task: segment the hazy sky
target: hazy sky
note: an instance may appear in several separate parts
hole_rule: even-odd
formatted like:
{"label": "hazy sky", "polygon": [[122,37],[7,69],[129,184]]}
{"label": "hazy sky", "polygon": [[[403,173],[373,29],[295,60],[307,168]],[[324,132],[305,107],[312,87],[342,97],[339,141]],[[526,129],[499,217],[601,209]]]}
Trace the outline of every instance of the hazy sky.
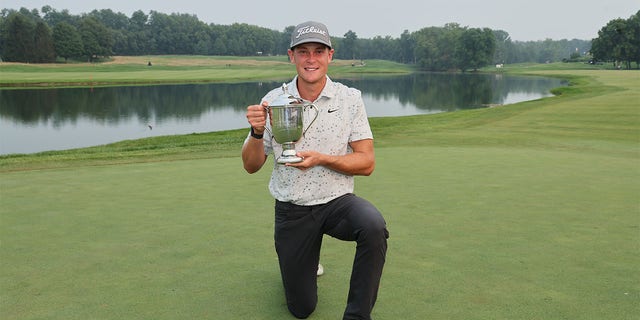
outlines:
{"label": "hazy sky", "polygon": [[47,4],[59,11],[67,9],[74,15],[90,12],[94,9],[110,9],[116,12],[121,12],[130,17],[134,11],[141,10],[147,14],[152,10],[165,13],[182,13],[196,15],[202,22],[226,25],[234,23],[246,23],[281,31],[286,27],[308,20],[316,20],[325,23],[333,36],[341,37],[351,29],[361,38],[371,38],[375,36],[390,36],[396,38],[405,30],[412,32],[425,27],[441,26],[452,21],[463,26],[507,31],[513,40],[575,39],[588,40],[597,37],[597,32],[609,21],[616,18],[626,19],[640,10],[640,3],[636,0],[609,0],[595,1],[573,0],[385,0],[307,0],[286,2],[280,1],[233,0],[224,1],[182,0],[175,1],[125,0],[91,1],[67,0],[1,0],[0,7],[15,9],[22,7],[39,10]]}

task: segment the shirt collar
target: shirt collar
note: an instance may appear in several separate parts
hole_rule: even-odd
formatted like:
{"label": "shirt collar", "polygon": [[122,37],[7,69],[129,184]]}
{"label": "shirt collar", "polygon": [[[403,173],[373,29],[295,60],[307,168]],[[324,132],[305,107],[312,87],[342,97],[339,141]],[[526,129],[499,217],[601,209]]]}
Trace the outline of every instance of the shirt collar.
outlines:
{"label": "shirt collar", "polygon": [[[319,96],[317,100],[319,100],[324,97],[328,98],[329,99],[333,98],[335,95],[335,89],[334,82],[330,79],[328,75],[326,77],[327,80],[324,87]],[[297,86],[297,81],[298,77],[297,74],[289,85],[289,93],[295,97],[300,97],[300,95]]]}

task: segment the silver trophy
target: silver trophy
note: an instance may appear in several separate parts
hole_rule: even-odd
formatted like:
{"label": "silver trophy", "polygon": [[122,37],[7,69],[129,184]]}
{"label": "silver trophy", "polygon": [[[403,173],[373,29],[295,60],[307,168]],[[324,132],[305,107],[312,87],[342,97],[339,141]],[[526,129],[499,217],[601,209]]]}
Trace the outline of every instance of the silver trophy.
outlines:
{"label": "silver trophy", "polygon": [[[302,99],[294,97],[288,93],[286,84],[282,85],[283,94],[276,99],[267,107],[269,122],[271,125],[270,133],[278,143],[282,145],[283,149],[282,153],[276,160],[278,164],[295,163],[303,161],[303,158],[296,155],[295,144],[306,132],[311,126],[318,116],[319,112],[312,104],[305,104]],[[315,110],[315,116],[306,129],[304,129],[303,113],[308,108]]]}

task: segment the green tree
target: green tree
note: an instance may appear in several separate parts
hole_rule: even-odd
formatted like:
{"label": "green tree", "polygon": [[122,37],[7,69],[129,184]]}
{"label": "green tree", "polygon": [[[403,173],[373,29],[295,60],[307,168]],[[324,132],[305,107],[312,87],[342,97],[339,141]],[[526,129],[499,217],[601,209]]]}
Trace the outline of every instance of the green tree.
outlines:
{"label": "green tree", "polygon": [[42,13],[44,14],[43,19],[48,25],[54,27],[60,23],[65,22],[73,26],[77,27],[79,23],[80,18],[77,16],[71,15],[67,9],[63,10],[59,12],[47,5],[47,6],[42,7]]}
{"label": "green tree", "polygon": [[205,46],[200,42],[205,34],[209,34],[207,25],[197,19],[196,15],[180,14],[175,14],[168,15],[151,10],[149,21],[150,32],[149,33],[150,39],[155,42],[155,53],[162,54],[193,54],[196,52],[195,47],[199,44],[201,48]]}
{"label": "green tree", "polygon": [[[227,50],[227,54],[243,56],[254,55],[259,52],[263,54],[273,54],[281,52],[284,53],[283,49],[278,50],[277,46],[283,39],[278,32],[261,27],[245,24],[235,23],[230,26],[222,28],[223,36],[218,37],[214,43],[216,48],[215,54],[219,54],[219,50],[224,46]],[[225,42],[221,43],[222,39]],[[287,41],[287,46],[290,44]]]}
{"label": "green tree", "polygon": [[443,33],[442,28],[432,27],[424,28],[415,33],[416,42],[414,54],[417,65],[422,69],[434,71],[438,69],[437,65],[438,55],[439,55],[438,44]]}
{"label": "green tree", "polygon": [[495,50],[495,38],[493,32],[489,29],[470,28],[463,31],[462,32],[456,46],[456,64],[458,68],[464,72],[469,69],[476,70],[481,67],[491,63]]}
{"label": "green tree", "polygon": [[376,36],[371,39],[359,39],[357,45],[359,52],[358,58],[363,59],[371,59],[396,60],[401,54],[400,43],[398,39],[395,39],[390,36],[380,37],[382,36]]}
{"label": "green tree", "polygon": [[444,25],[444,34],[440,43],[439,48],[439,52],[441,56],[441,62],[442,70],[454,70],[460,68],[456,59],[456,49],[459,45],[459,43],[462,33],[468,28],[462,27],[457,23],[449,23]]}
{"label": "green tree", "polygon": [[227,41],[225,33],[225,26],[212,24],[209,26],[210,34],[210,39],[211,43],[209,52],[213,55],[223,55],[227,52],[226,43]]}
{"label": "green tree", "polygon": [[198,31],[196,35],[196,40],[197,42],[194,46],[194,53],[200,55],[208,55],[209,53],[209,49],[210,39],[209,34],[205,31]]}
{"label": "green tree", "polygon": [[634,61],[636,63],[636,67],[640,69],[640,9],[638,12],[629,18],[627,22],[629,29],[629,41],[631,46],[630,53],[630,61]]}
{"label": "green tree", "polygon": [[120,12],[115,12],[110,9],[102,9],[100,10],[93,10],[88,16],[94,17],[110,31],[113,43],[111,50],[112,54],[118,54],[122,55],[131,54],[131,51],[129,47],[129,36],[131,32],[129,25],[130,20],[126,15]]}
{"label": "green tree", "polygon": [[431,71],[440,71],[449,70],[457,68],[456,64],[455,53],[457,43],[463,30],[457,23],[450,23],[442,27],[432,27],[424,28],[415,33],[416,39],[415,55],[418,66],[423,69]]}
{"label": "green tree", "polygon": [[99,57],[107,57],[112,55],[113,39],[110,30],[103,24],[94,17],[90,16],[84,16],[80,23],[79,31],[83,44],[84,54],[90,62]]}
{"label": "green tree", "polygon": [[214,55],[223,55],[227,54],[228,50],[226,46],[227,41],[226,36],[227,35],[222,35],[218,37],[217,37],[213,45],[213,50],[211,53]]}
{"label": "green tree", "polygon": [[[281,32],[246,24],[220,25],[202,23],[195,15],[174,13],[170,15],[152,11],[148,15],[138,9],[130,18],[123,14],[109,9],[95,10],[88,14],[72,15],[66,10],[58,12],[50,6],[43,6],[41,19],[39,11],[22,8],[18,11],[11,9],[0,9],[0,52],[16,60],[16,54],[21,44],[23,48],[19,56],[20,61],[36,61],[35,26],[42,19],[55,31],[56,26],[64,22],[76,28],[80,34],[86,54],[92,58],[114,54],[127,55],[158,54],[204,54],[227,55],[251,55],[261,52],[265,54],[285,54],[290,42],[290,34],[294,27],[290,25]],[[370,39],[359,39],[354,31],[350,30],[342,37],[332,37],[337,59],[383,59],[416,64],[422,69],[440,71],[473,68],[478,60],[480,51],[470,49],[475,40],[479,46],[484,44],[471,33],[463,35],[469,29],[451,22],[443,27],[429,27],[410,33],[407,29],[397,38],[376,36]],[[493,31],[495,40],[495,53],[492,62],[499,63],[559,61],[578,53],[583,54],[591,49],[591,42],[587,40],[550,40],[521,42],[510,39],[507,31]],[[638,14],[625,21],[625,28],[618,28],[627,41],[615,49],[609,38],[594,42],[592,53],[601,52],[598,56],[617,63],[640,60]],[[22,14],[22,27],[16,29],[13,14]],[[94,18],[98,23],[88,22],[88,18]],[[10,26],[12,31],[20,29],[20,33],[8,32]]]}
{"label": "green tree", "polygon": [[132,31],[138,31],[142,30],[146,27],[148,22],[149,16],[144,13],[143,11],[139,10],[138,10],[134,12],[129,20],[129,27],[130,27]]}
{"label": "green tree", "polygon": [[291,35],[293,31],[295,28],[295,26],[289,26],[284,29],[279,38],[280,38],[278,45],[277,45],[275,54],[286,54],[288,49],[290,49],[291,39]]}
{"label": "green tree", "polygon": [[415,63],[415,57],[414,52],[416,44],[415,37],[411,34],[410,34],[408,30],[404,30],[400,37],[400,55],[397,59],[393,59],[405,63]]}
{"label": "green tree", "polygon": [[592,53],[595,59],[603,61],[612,61],[615,67],[618,62],[622,61],[624,52],[626,45],[626,20],[618,18],[610,21],[602,28],[598,31],[598,37],[592,41]]}
{"label": "green tree", "polygon": [[197,54],[196,47],[199,43],[203,47],[209,47],[201,42],[205,40],[205,35],[207,43],[209,41],[208,32],[208,27],[194,15],[188,14],[174,14],[174,20],[177,26],[173,34],[173,38],[177,43],[179,47],[178,49],[178,53],[183,54]]}
{"label": "green tree", "polygon": [[494,64],[500,64],[509,63],[513,62],[512,57],[514,52],[513,43],[508,32],[501,30],[493,30],[496,45],[493,60]]}
{"label": "green tree", "polygon": [[34,33],[34,50],[33,54],[34,62],[39,63],[47,63],[54,62],[56,57],[53,38],[51,30],[47,24],[43,21],[38,21],[35,28]]}
{"label": "green tree", "polygon": [[340,51],[341,53],[340,57],[347,59],[355,59],[358,53],[357,42],[358,37],[356,33],[350,30],[344,34],[344,37]]}
{"label": "green tree", "polygon": [[617,18],[610,21],[598,31],[598,37],[592,40],[592,44],[591,53],[596,60],[601,61],[611,61],[615,67],[620,67],[623,63],[627,69],[631,69],[631,62],[636,62],[637,67],[640,68],[640,10],[628,19]]}
{"label": "green tree", "polygon": [[616,30],[618,42],[614,43],[613,52],[613,57],[617,62],[618,60],[620,68],[624,63],[625,69],[631,69],[631,63],[635,61],[637,65],[640,60],[640,10],[636,14],[616,25]]}
{"label": "green tree", "polygon": [[149,54],[153,51],[151,44],[150,28],[148,24],[149,18],[142,10],[138,10],[134,12],[129,20],[129,26],[128,31],[125,35],[127,43],[126,46],[126,54],[136,55]]}
{"label": "green tree", "polygon": [[55,50],[57,55],[64,58],[65,62],[70,58],[83,56],[82,55],[84,51],[81,37],[77,29],[73,26],[66,22],[62,22],[54,26],[53,31],[53,37],[55,45]]}
{"label": "green tree", "polygon": [[94,17],[108,28],[114,30],[126,30],[129,28],[129,24],[130,20],[126,15],[120,12],[115,12],[110,9],[103,9],[99,10],[94,10],[88,15]]}
{"label": "green tree", "polygon": [[4,61],[19,62],[34,62],[34,40],[35,24],[30,18],[19,12],[14,12],[8,16],[3,36],[4,42],[2,55]]}

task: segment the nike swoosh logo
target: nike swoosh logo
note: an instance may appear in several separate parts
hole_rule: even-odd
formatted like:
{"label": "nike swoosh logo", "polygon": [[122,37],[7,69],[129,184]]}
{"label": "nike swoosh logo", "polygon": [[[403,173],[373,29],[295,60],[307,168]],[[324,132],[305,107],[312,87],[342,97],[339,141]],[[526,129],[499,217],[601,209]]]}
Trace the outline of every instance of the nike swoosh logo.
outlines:
{"label": "nike swoosh logo", "polygon": [[330,109],[329,108],[328,113],[332,113],[339,110],[339,108],[332,108],[334,109]]}

